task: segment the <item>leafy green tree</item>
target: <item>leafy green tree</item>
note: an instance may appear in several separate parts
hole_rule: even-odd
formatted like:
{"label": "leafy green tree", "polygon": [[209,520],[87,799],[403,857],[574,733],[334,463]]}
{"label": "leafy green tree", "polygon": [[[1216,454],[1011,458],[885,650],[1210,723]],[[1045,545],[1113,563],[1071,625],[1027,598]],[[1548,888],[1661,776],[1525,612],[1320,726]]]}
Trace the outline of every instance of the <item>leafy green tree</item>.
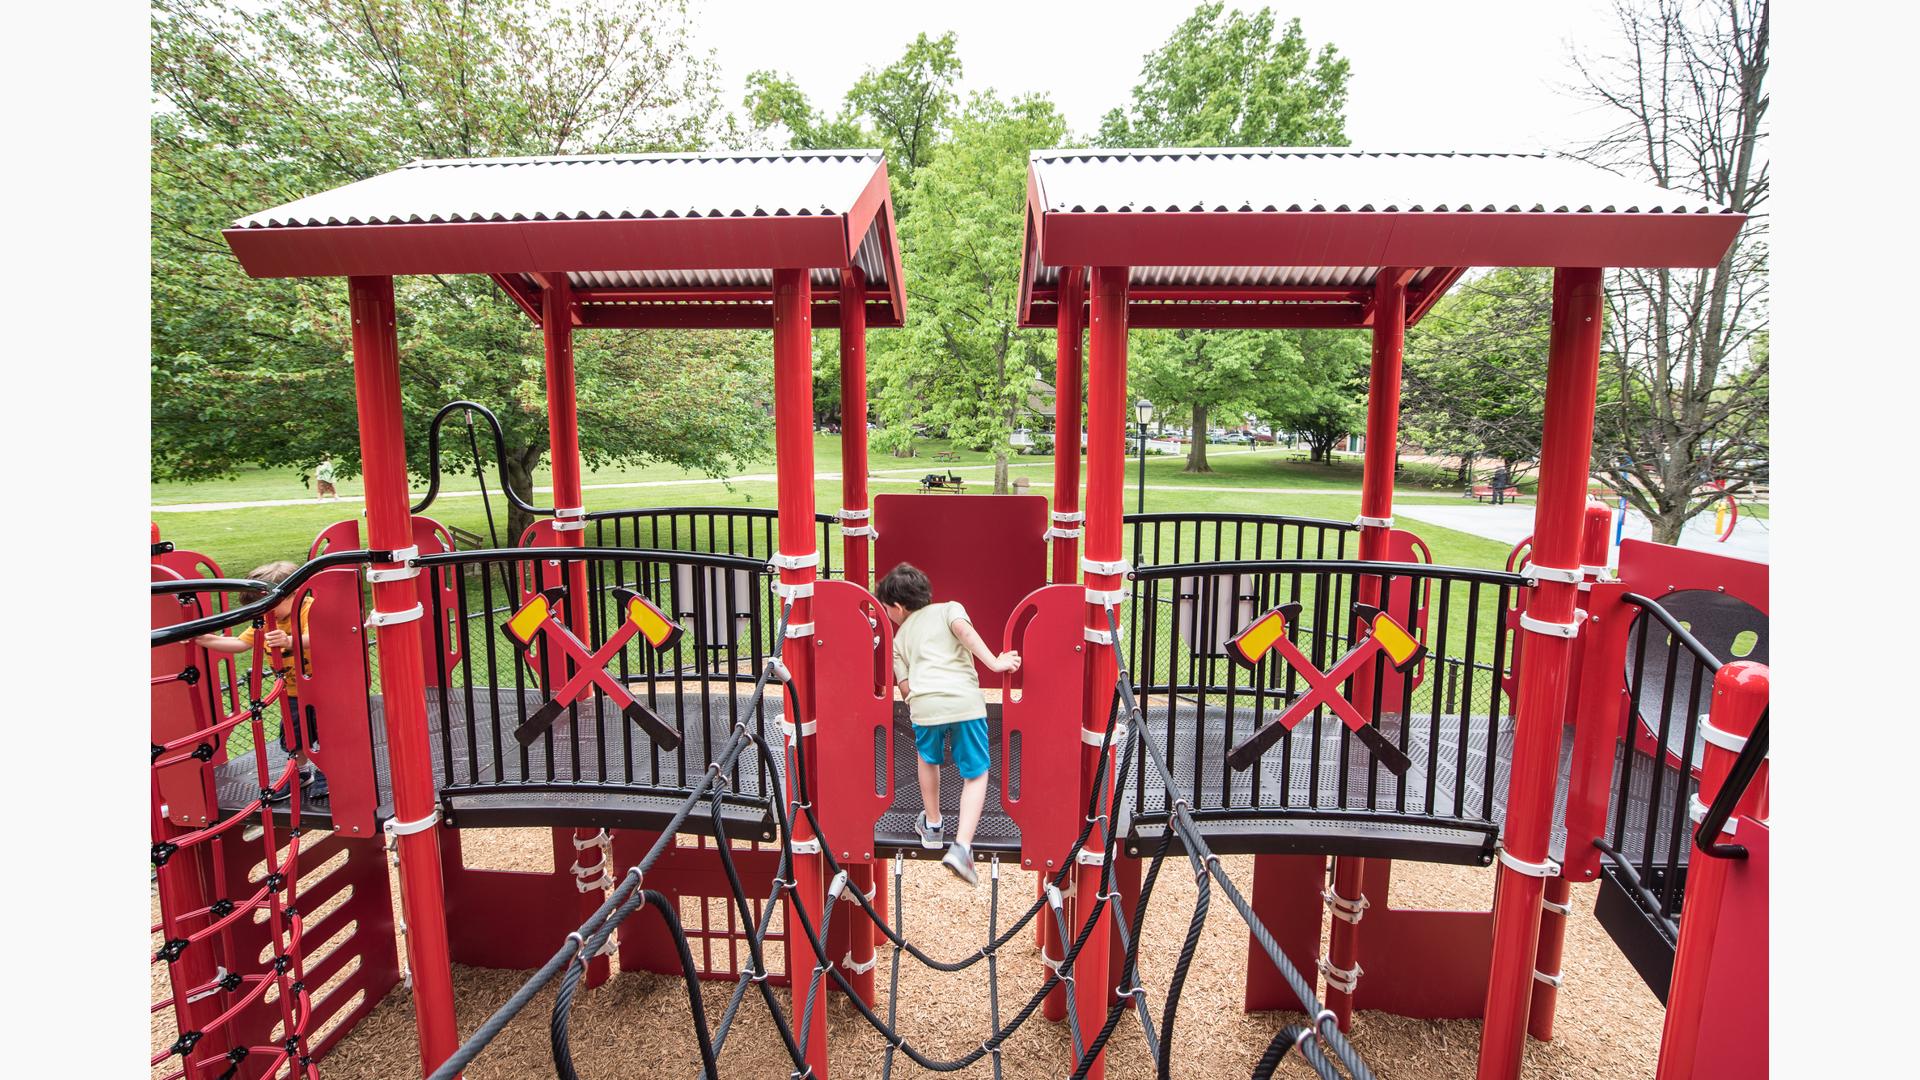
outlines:
{"label": "leafy green tree", "polygon": [[1206,457],[1206,434],[1209,415],[1220,412],[1241,413],[1258,403],[1277,375],[1275,361],[1294,351],[1290,337],[1285,334],[1184,330],[1130,332],[1129,336],[1129,362],[1132,393],[1150,400],[1191,409],[1192,440],[1184,472],[1210,472]]}
{"label": "leafy green tree", "polygon": [[1471,483],[1474,459],[1485,456],[1497,459],[1513,476],[1523,475],[1526,464],[1537,460],[1540,448],[1551,315],[1552,272],[1536,268],[1501,268],[1462,281],[1407,335],[1402,404],[1402,432],[1409,442],[1431,452],[1460,458],[1460,483]]}
{"label": "leafy green tree", "polygon": [[912,318],[905,330],[876,343],[873,352],[877,410],[885,426],[881,445],[902,446],[916,424],[942,430],[961,443],[994,451],[996,492],[1005,492],[1012,431],[1040,365],[1051,355],[1051,334],[1018,328],[1019,267],[1028,152],[1061,143],[1067,127],[1052,103],[1041,97],[1021,97],[1007,103],[988,91],[974,96],[952,123],[952,137],[915,176],[912,213],[901,222]]}
{"label": "leafy green tree", "polygon": [[1364,426],[1364,403],[1371,345],[1367,334],[1338,330],[1301,330],[1270,337],[1279,356],[1271,378],[1261,382],[1254,411],[1278,431],[1285,430],[1303,437],[1309,445],[1311,460],[1330,464],[1330,452],[1339,440]]}
{"label": "leafy green tree", "polygon": [[[1163,46],[1147,55],[1129,107],[1110,111],[1102,121],[1098,142],[1109,147],[1345,145],[1344,114],[1350,65],[1331,44],[1312,50],[1297,18],[1280,27],[1269,8],[1251,14],[1226,10],[1221,3],[1203,3],[1174,30]],[[1150,358],[1148,381],[1166,391],[1149,391],[1158,403],[1192,409],[1193,436],[1185,471],[1208,472],[1204,434],[1210,413],[1269,390],[1252,384],[1256,366],[1246,361],[1262,351],[1236,342],[1237,335],[1173,330],[1139,335],[1142,354]]]}
{"label": "leafy green tree", "polygon": [[[518,0],[483,6],[435,0],[278,0],[241,9],[214,1],[158,0],[152,10],[151,228],[153,473],[157,480],[221,475],[243,464],[304,467],[330,454],[344,474],[358,469],[345,287],[339,279],[249,280],[218,233],[239,216],[427,158],[698,148],[725,132],[710,58],[693,51],[684,3]],[[582,335],[577,349],[585,458],[592,464],[656,457],[717,473],[730,469],[765,440],[759,411],[770,347],[768,335],[672,334]],[[524,492],[547,444],[540,338],[526,319],[486,278],[410,277],[397,280],[404,404],[413,469],[425,469],[425,424],[439,404],[459,396],[490,404],[506,426],[508,477]]]}
{"label": "leafy green tree", "polygon": [[882,68],[869,68],[846,93],[840,112],[830,119],[812,105],[790,76],[766,70],[750,73],[745,104],[752,128],[766,137],[777,139],[783,134],[792,148],[843,148],[878,145],[885,151],[897,210],[904,216],[916,171],[934,157],[959,104],[955,88],[962,73],[955,34],[949,32],[933,39],[922,31],[896,62]]}

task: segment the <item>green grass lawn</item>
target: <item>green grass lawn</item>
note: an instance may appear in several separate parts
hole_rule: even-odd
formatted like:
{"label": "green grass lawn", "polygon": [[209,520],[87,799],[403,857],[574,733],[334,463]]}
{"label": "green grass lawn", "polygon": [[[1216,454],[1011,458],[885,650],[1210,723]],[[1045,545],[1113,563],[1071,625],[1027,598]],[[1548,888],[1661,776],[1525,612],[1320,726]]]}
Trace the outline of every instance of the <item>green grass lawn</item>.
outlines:
{"label": "green grass lawn", "polygon": [[[321,528],[359,516],[359,502],[310,504],[154,514],[162,535],[182,548],[210,556],[233,578],[275,558],[302,561]],[[1191,490],[1147,490],[1147,511],[1216,511],[1220,513],[1280,513],[1351,521],[1359,510],[1359,493],[1330,490],[1325,494],[1268,494],[1241,489],[1265,484],[1215,484],[1215,479],[1231,479],[1226,460],[1221,462],[1221,478],[1192,480]],[[774,507],[774,483],[763,480],[744,480],[728,486],[706,482],[585,492],[589,511],[646,505],[742,505],[746,507]],[[1419,532],[1434,553],[1434,561],[1467,567],[1501,567],[1507,553],[1500,543],[1444,528],[1421,525]],[[451,498],[435,504],[427,515],[450,526],[489,536],[485,504],[477,498]],[[816,505],[828,514],[841,504],[841,483],[822,479],[816,487]],[[503,501],[495,491],[492,514],[503,545],[510,543]],[[889,482],[883,477],[869,487],[875,495],[918,490],[911,482]],[[1148,485],[1168,478],[1154,473],[1154,461],[1148,461]],[[980,490],[991,490],[983,476]],[[1133,508],[1133,491],[1126,504]]]}

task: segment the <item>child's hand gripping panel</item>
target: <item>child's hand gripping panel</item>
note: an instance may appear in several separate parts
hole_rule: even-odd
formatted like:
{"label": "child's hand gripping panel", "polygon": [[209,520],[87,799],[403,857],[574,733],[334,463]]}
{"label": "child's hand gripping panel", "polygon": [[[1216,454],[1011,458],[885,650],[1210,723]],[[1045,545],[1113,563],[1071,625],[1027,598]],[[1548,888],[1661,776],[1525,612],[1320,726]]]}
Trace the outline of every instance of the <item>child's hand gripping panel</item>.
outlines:
{"label": "child's hand gripping panel", "polygon": [[1059,868],[1078,834],[1083,814],[1078,810],[1086,649],[1094,647],[1085,638],[1086,591],[1080,584],[1058,584],[1035,589],[1017,605],[1009,619],[1004,641],[1022,657],[1020,670],[999,676],[1003,693],[1000,759],[1002,805],[1021,831],[1021,867],[1048,873]]}
{"label": "child's hand gripping panel", "polygon": [[[822,839],[841,863],[871,862],[876,823],[894,802],[892,625],[878,601],[862,587],[845,581],[816,581],[812,601],[815,721],[809,758],[814,768],[813,796]],[[788,647],[806,647],[809,639],[795,639]],[[793,737],[806,737],[803,724]]]}

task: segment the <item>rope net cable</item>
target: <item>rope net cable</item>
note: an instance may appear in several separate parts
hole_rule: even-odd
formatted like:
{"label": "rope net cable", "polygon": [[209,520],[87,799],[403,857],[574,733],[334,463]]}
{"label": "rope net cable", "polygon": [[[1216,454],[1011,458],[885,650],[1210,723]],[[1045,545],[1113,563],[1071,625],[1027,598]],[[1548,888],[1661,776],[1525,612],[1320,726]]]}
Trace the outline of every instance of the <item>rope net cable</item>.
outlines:
{"label": "rope net cable", "polygon": [[[301,840],[300,750],[304,750],[302,726],[290,720],[297,709],[287,671],[265,676],[268,667],[264,640],[278,627],[272,614],[253,618],[253,642],[245,704],[163,743],[151,743],[150,780],[153,815],[152,864],[162,917],[150,930],[163,941],[150,962],[167,966],[171,994],[152,1005],[149,1011],[174,1010],[177,1040],[149,1060],[152,1070],[176,1055],[183,1065],[166,1080],[204,1075],[233,1078],[248,1058],[266,1058],[261,1075],[286,1075],[302,1080],[313,1075],[308,1037],[313,1004],[305,982],[304,921],[298,906]],[[179,765],[213,762],[229,733],[244,724],[249,725],[258,795],[237,811],[196,829],[180,826],[166,815],[161,775]],[[228,845],[246,843],[247,828],[258,827],[264,853],[261,886],[245,898],[233,898]],[[253,1045],[242,1042],[233,1024],[263,999],[274,990],[281,1033],[277,1043]],[[269,947],[262,972],[239,972],[250,950],[235,940],[236,925],[262,914]],[[267,714],[277,707],[284,732],[292,732],[295,752],[276,772],[268,755]],[[196,896],[206,884],[217,897],[182,910],[182,895]],[[274,808],[284,800],[289,819],[283,848]],[[218,704],[217,694],[197,703],[197,709]],[[184,674],[153,680],[197,682]],[[189,971],[212,972],[207,978],[194,978]]]}
{"label": "rope net cable", "polygon": [[[659,913],[680,957],[701,1058],[700,1077],[719,1080],[717,1058],[751,988],[757,985],[797,1078],[808,1078],[809,1031],[821,984],[828,978],[886,1044],[881,1075],[889,1078],[897,1054],[933,1072],[959,1072],[988,1057],[998,1078],[1001,1046],[1022,1028],[1057,985],[1065,988],[1077,1079],[1086,1076],[1128,1011],[1136,1015],[1159,1078],[1170,1078],[1179,1003],[1217,886],[1289,985],[1313,1024],[1284,1028],[1273,1037],[1252,1074],[1258,1080],[1271,1076],[1288,1050],[1296,1048],[1318,1076],[1337,1080],[1341,1069],[1355,1080],[1374,1077],[1227,875],[1187,810],[1188,798],[1147,732],[1120,649],[1114,648],[1120,664],[1115,705],[1131,722],[1106,725],[1081,830],[1061,865],[1018,919],[999,930],[999,860],[992,861],[987,944],[957,961],[932,957],[907,938],[902,900],[903,860],[894,856],[893,922],[881,915],[822,840],[818,853],[830,884],[817,916],[797,896],[789,909],[816,962],[804,982],[789,978],[789,1004],[783,1010],[768,979],[763,947],[777,900],[795,891],[793,829],[803,819],[816,837],[822,835],[808,788],[806,738],[791,737],[795,760],[789,795],[771,801],[780,853],[772,891],[756,924],[746,917],[750,909],[719,806],[726,776],[749,747],[768,771],[775,763],[766,741],[740,723],[733,728],[718,759],[684,799],[652,848],[561,948],[430,1077],[449,1080],[474,1059],[543,987],[561,977],[549,1024],[556,1072],[563,1080],[578,1080],[568,1041],[570,1019],[587,962],[628,918],[645,906]],[[745,927],[749,964],[738,976],[717,1028],[709,1029],[687,935],[667,897],[639,887],[645,875],[701,801],[709,802],[716,854],[727,878],[736,924]],[[975,1049],[954,1059],[932,1058],[897,1030],[901,957],[905,954],[932,971],[957,972],[987,960],[990,1033]],[[1135,766],[1153,768],[1165,786],[1173,813],[1146,870],[1130,919],[1113,880],[1120,836],[1111,828],[1101,830],[1099,887],[1084,918],[1069,922],[1058,897],[1100,824],[1117,821],[1128,778]],[[1176,833],[1195,878],[1195,906],[1167,989],[1157,1030],[1138,976],[1138,953],[1151,897]],[[836,906],[847,898],[892,947],[887,1016],[876,1015],[828,953],[825,936]],[[998,955],[1044,908],[1048,908],[1068,948],[1027,1001],[1002,1024],[998,985]],[[1125,957],[1102,1024],[1091,1040],[1084,1040],[1077,1014],[1074,964],[1091,941],[1109,902]],[[771,655],[757,681],[748,714],[756,714],[772,674],[778,670],[791,604],[785,605]],[[1127,731],[1108,784],[1116,728]],[[797,1003],[798,1033],[791,1017]],[[1107,813],[1097,813],[1106,794]]]}

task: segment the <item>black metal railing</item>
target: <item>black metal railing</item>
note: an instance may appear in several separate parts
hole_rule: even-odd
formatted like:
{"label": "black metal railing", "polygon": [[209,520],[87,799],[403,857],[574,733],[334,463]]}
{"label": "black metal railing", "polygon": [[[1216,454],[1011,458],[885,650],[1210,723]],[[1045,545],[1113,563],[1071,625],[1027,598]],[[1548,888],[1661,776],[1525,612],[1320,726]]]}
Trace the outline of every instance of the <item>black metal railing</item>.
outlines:
{"label": "black metal railing", "polygon": [[1227,561],[1258,561],[1304,559],[1347,559],[1349,542],[1357,542],[1358,528],[1352,522],[1293,516],[1220,513],[1155,513],[1126,515],[1123,519],[1134,565],[1145,566]]}
{"label": "black metal railing", "polygon": [[[588,513],[587,544],[597,547],[701,552],[732,555],[765,561],[778,552],[777,510],[766,508],[686,506],[611,510]],[[838,519],[832,514],[816,514],[821,577],[835,577]]]}
{"label": "black metal railing", "polygon": [[[1133,571],[1123,630],[1129,665],[1153,737],[1192,793],[1196,819],[1288,814],[1360,820],[1386,819],[1466,828],[1491,838],[1504,809],[1512,720],[1502,685],[1511,668],[1512,642],[1506,616],[1526,579],[1511,573],[1413,564],[1294,558],[1149,566]],[[1318,694],[1310,711],[1242,771],[1227,763],[1232,751],[1314,689],[1306,674],[1273,650],[1252,671],[1228,658],[1228,639],[1259,616],[1281,605],[1295,604],[1285,636],[1318,672],[1332,672],[1357,639],[1353,612],[1360,601],[1379,608],[1426,644],[1427,655],[1401,672],[1377,651],[1336,686],[1413,764],[1402,777],[1380,764]],[[1142,778],[1135,796],[1141,819],[1161,818],[1167,809]]]}
{"label": "black metal railing", "polygon": [[1684,898],[1685,869],[1691,840],[1690,800],[1699,787],[1691,766],[1701,746],[1700,724],[1710,700],[1712,678],[1724,664],[1677,618],[1653,598],[1627,592],[1622,602],[1638,610],[1627,651],[1628,728],[1620,750],[1606,836],[1595,842],[1648,916],[1660,922],[1672,941]]}
{"label": "black metal railing", "polygon": [[[616,547],[532,548],[456,552],[423,557],[416,562],[430,577],[431,657],[438,658],[428,691],[429,721],[443,796],[480,796],[538,792],[589,795],[671,795],[692,789],[707,768],[710,752],[741,719],[764,738],[777,719],[777,698],[753,716],[745,715],[779,615],[764,557]],[[683,630],[677,640],[661,651],[637,634],[612,652],[597,656],[626,619],[626,593],[643,595]],[[730,803],[762,805],[778,787],[757,761],[738,765],[727,779]],[[527,647],[506,626],[529,596],[553,589],[566,590]],[[578,694],[560,696],[565,709],[548,727],[537,717],[557,691],[589,669],[603,670],[606,678],[581,682]],[[665,740],[632,719],[624,697],[634,702],[679,734]],[[577,596],[587,609],[583,621],[567,608]]]}

